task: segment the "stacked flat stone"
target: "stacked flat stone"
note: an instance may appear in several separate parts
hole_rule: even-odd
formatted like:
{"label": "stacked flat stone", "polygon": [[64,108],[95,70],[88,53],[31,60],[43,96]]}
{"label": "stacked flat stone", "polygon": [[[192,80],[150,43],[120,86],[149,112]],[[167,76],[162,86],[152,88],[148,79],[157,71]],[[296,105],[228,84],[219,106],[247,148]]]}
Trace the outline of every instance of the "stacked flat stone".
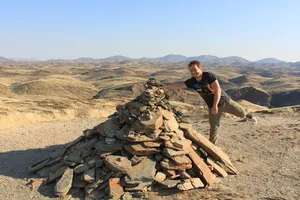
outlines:
{"label": "stacked flat stone", "polygon": [[116,107],[117,112],[106,121],[91,129],[85,130],[81,136],[72,142],[30,167],[29,171],[34,172],[45,179],[44,184],[55,182],[55,194],[64,197],[69,196],[71,187],[84,189],[86,197],[101,199],[128,199],[133,192],[148,191],[154,188],[176,188],[180,190],[188,190],[196,188],[202,188],[215,182],[217,176],[226,177],[228,173],[236,174],[236,170],[231,163],[228,157],[222,150],[211,143],[202,135],[194,130],[190,124],[179,123],[180,117],[174,114],[174,110],[165,98],[165,94],[154,79],[149,79],[142,94],[135,99],[125,104]]}

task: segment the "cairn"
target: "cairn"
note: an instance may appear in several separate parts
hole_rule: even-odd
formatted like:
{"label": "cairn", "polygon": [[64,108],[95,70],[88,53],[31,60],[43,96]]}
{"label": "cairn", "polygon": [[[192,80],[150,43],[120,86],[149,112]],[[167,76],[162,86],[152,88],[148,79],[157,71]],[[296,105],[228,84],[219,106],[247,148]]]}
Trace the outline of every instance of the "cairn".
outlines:
{"label": "cairn", "polygon": [[214,184],[217,176],[226,177],[228,173],[236,174],[236,170],[230,161],[229,157],[219,148],[207,140],[204,136],[193,129],[191,125],[181,122],[181,116],[172,107],[165,98],[165,92],[159,86],[154,79],[149,79],[142,94],[128,103],[116,107],[117,112],[106,121],[91,129],[85,130],[81,136],[72,142],[30,167],[30,172],[34,172],[44,179],[43,185],[55,182],[55,194],[62,197],[69,195],[71,187],[84,189],[86,197],[93,197],[99,199],[127,199],[132,192],[148,191],[154,188],[176,188],[184,191],[199,188]]}

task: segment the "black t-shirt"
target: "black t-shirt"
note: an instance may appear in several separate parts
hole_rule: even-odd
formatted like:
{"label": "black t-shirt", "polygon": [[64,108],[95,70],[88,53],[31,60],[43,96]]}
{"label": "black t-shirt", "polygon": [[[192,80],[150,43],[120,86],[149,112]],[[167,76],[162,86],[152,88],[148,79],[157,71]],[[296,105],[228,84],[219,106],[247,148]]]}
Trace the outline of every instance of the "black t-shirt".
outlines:
{"label": "black t-shirt", "polygon": [[[214,91],[211,85],[213,82],[217,80],[217,79],[216,75],[210,72],[203,72],[201,81],[198,81],[193,77],[189,79],[184,82],[187,87],[195,90],[199,93],[206,103],[209,108],[212,108],[214,100],[214,96],[215,90]],[[222,89],[221,97],[219,103],[220,104],[222,104],[224,102],[229,100],[230,98]]]}

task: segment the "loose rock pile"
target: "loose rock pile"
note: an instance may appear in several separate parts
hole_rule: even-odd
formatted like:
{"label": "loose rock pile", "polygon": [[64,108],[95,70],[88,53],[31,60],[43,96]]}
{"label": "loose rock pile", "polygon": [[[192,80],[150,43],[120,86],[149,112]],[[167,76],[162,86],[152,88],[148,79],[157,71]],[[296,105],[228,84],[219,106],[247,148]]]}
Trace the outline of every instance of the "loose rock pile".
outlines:
{"label": "loose rock pile", "polygon": [[190,124],[180,123],[180,116],[176,114],[166,99],[164,91],[160,89],[153,78],[148,80],[145,91],[135,99],[123,105],[116,106],[117,112],[106,121],[91,129],[86,130],[80,137],[49,156],[30,167],[30,171],[45,178],[44,184],[55,182],[55,194],[59,196],[66,196],[72,187],[84,189],[86,196],[99,198],[124,199],[129,199],[131,192],[148,191],[154,188],[178,188],[178,190],[188,190],[196,188],[202,188],[215,182],[217,176],[226,177],[228,172],[233,174],[237,172],[224,152],[210,142],[202,135],[194,130]]}

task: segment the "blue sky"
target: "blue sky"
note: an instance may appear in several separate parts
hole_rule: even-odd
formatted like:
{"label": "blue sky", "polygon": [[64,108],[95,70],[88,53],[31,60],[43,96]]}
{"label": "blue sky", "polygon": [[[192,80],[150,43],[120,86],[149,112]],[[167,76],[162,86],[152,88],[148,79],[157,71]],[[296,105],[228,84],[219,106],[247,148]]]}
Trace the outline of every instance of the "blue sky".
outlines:
{"label": "blue sky", "polygon": [[187,56],[212,55],[221,57],[230,56],[240,56],[253,61],[268,57],[274,57],[286,61],[300,61],[300,1],[255,0],[217,1],[186,0],[182,1],[171,0],[133,1],[128,0],[92,1],[55,1],[16,1],[1,1],[0,12],[0,56],[45,59],[59,58],[68,59],[83,57],[103,58],[115,55],[122,55],[134,58],[145,57],[158,57],[170,54],[179,54]]}

